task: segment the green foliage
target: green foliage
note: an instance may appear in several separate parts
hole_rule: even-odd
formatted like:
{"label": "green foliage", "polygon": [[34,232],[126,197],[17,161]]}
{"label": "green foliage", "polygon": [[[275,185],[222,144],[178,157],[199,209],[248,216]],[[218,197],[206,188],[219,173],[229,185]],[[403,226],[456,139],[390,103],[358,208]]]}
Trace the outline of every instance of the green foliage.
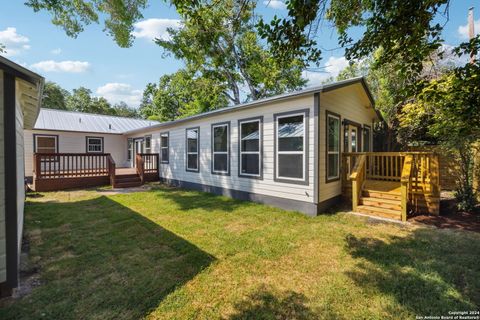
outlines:
{"label": "green foliage", "polygon": [[224,88],[223,94],[234,104],[242,103],[241,88],[248,88],[247,100],[254,100],[302,87],[307,82],[301,77],[302,67],[300,61],[294,59],[287,61],[280,60],[260,43],[254,24],[255,17],[253,13],[254,4],[235,0],[222,0],[214,5],[208,5],[204,4],[182,11],[182,28],[176,30],[172,29],[168,30],[171,40],[155,40],[166,52],[183,61],[191,74]]}
{"label": "green foliage", "polygon": [[[455,68],[438,79],[422,82],[423,88],[415,100],[405,106],[400,119],[400,125],[408,130],[412,128],[425,128],[429,136],[434,138],[448,150],[452,150],[457,154],[461,170],[457,185],[457,194],[459,203],[462,208],[472,208],[471,203],[475,203],[475,198],[473,194],[473,148],[480,139],[480,61],[476,59],[471,63]],[[480,35],[468,42],[462,44],[454,50],[458,56],[471,55],[477,56],[480,46]]]}
{"label": "green foliage", "polygon": [[141,116],[138,109],[131,107],[130,107],[124,102],[122,101],[112,106],[115,111],[115,115],[117,116],[131,118],[140,118]]}
{"label": "green foliage", "polygon": [[104,31],[111,35],[119,46],[124,47],[131,46],[133,38],[132,33],[134,23],[143,17],[141,11],[147,7],[147,0],[124,0],[120,1],[102,0],[91,0],[87,1],[69,0],[27,0],[25,4],[30,7],[36,12],[46,10],[52,14],[52,23],[62,27],[68,36],[75,37],[84,30],[85,25],[93,23],[100,23],[102,18],[104,25]]}
{"label": "green foliage", "polygon": [[53,82],[47,81],[44,87],[42,99],[42,107],[52,109],[67,110],[67,99],[69,98],[70,94],[68,91],[62,88],[57,84]]}
{"label": "green foliage", "polygon": [[6,49],[5,44],[4,46],[1,42],[0,45],[0,53],[6,53]]}
{"label": "green foliage", "polygon": [[186,70],[180,70],[172,75],[165,75],[160,78],[158,85],[154,84],[148,84],[145,90],[142,104],[140,108],[140,114],[144,117],[153,120],[164,121],[168,121],[208,111],[227,106],[228,102],[227,98],[224,93],[226,89],[209,78],[201,77],[196,77],[190,72]]}

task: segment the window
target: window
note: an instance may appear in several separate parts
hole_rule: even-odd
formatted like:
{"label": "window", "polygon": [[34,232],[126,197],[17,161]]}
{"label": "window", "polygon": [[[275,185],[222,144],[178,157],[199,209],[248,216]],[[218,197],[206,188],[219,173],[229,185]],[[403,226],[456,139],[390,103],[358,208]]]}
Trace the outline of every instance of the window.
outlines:
{"label": "window", "polygon": [[276,180],[288,182],[295,182],[305,184],[307,181],[306,167],[307,168],[307,136],[306,126],[308,114],[308,109],[302,112],[275,115],[275,123],[276,129],[275,134],[276,138],[275,149],[275,175]]}
{"label": "window", "polygon": [[355,129],[351,129],[351,152],[357,152],[357,130]]}
{"label": "window", "polygon": [[261,128],[263,120],[261,117],[256,119],[247,119],[239,121],[239,176],[244,177],[255,177],[260,178],[262,175],[262,137],[262,132]]}
{"label": "window", "polygon": [[169,164],[169,134],[168,132],[166,133],[161,133],[160,138],[160,149],[161,163]]}
{"label": "window", "polygon": [[230,172],[230,123],[212,124],[212,174],[224,174],[228,175]]}
{"label": "window", "polygon": [[198,126],[197,128],[191,128],[186,130],[186,170],[191,171],[198,172],[199,170],[199,130]]}
{"label": "window", "polygon": [[371,150],[370,144],[371,140],[371,130],[369,126],[365,125],[364,124],[363,131],[363,151],[366,152],[370,152]]}
{"label": "window", "polygon": [[86,152],[89,153],[102,153],[103,151],[103,138],[101,137],[86,137]]}
{"label": "window", "polygon": [[57,153],[58,151],[58,136],[54,135],[50,136],[44,135],[34,135],[35,151],[37,153]]}
{"label": "window", "polygon": [[145,136],[144,139],[144,147],[145,153],[150,154],[151,152],[151,136]]}
{"label": "window", "polygon": [[[330,181],[339,179],[340,147],[340,118],[338,115],[331,113],[327,111],[327,122],[326,126],[327,134],[327,157],[326,161],[327,165],[327,182]],[[346,138],[348,142],[348,130]]]}
{"label": "window", "polygon": [[133,148],[133,140],[132,138],[128,138],[127,143],[127,160],[130,161],[132,160]]}

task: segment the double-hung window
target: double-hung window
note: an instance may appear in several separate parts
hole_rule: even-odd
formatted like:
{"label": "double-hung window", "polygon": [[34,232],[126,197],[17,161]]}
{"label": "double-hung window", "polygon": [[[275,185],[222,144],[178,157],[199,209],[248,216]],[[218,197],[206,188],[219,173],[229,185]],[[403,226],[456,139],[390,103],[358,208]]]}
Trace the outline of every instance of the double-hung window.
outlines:
{"label": "double-hung window", "polygon": [[339,172],[340,158],[340,116],[336,114],[327,111],[326,116],[327,148],[326,162],[327,166],[327,182],[329,181],[338,180],[340,176]]}
{"label": "double-hung window", "polygon": [[103,145],[103,137],[86,137],[86,149],[87,153],[103,153],[104,148]]}
{"label": "double-hung window", "polygon": [[230,122],[225,122],[227,123],[212,124],[212,174],[221,174],[228,175],[230,171]]}
{"label": "double-hung window", "polygon": [[151,136],[145,136],[144,139],[144,147],[145,153],[150,154],[151,152]]}
{"label": "double-hung window", "polygon": [[308,125],[308,110],[302,111],[275,115],[275,179],[280,182],[297,183],[303,184],[308,183],[307,176],[307,147],[308,133],[307,129]]}
{"label": "double-hung window", "polygon": [[253,178],[262,178],[262,126],[263,118],[256,118],[252,119],[239,120],[239,176]]}
{"label": "double-hung window", "polygon": [[186,130],[186,171],[199,172],[199,135],[200,131],[199,127],[195,128],[191,128]]}
{"label": "double-hung window", "polygon": [[169,162],[169,133],[167,132],[160,134],[160,149],[161,163],[168,164]]}

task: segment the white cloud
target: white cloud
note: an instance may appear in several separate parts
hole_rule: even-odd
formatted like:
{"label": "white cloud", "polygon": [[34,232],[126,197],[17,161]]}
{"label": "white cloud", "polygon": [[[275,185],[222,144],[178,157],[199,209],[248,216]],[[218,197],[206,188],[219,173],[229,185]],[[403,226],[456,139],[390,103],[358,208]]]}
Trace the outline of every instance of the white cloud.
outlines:
{"label": "white cloud", "polygon": [[[459,26],[457,30],[458,32],[459,37],[464,40],[470,39],[469,38],[469,32],[468,23],[465,25]],[[480,19],[474,21],[474,25],[475,35],[479,34],[480,30]]]}
{"label": "white cloud", "polygon": [[45,61],[41,61],[37,63],[31,65],[32,68],[42,71],[47,72],[58,72],[75,73],[79,73],[86,72],[90,67],[90,63],[83,61],[59,61],[47,60]]}
{"label": "white cloud", "polygon": [[262,2],[268,7],[275,9],[286,9],[286,7],[285,3],[281,0],[266,0]]}
{"label": "white cloud", "polygon": [[175,29],[180,28],[180,20],[172,19],[156,19],[152,18],[135,23],[134,26],[135,28],[133,32],[133,35],[138,38],[144,38],[150,40],[154,40],[155,38],[159,38],[163,40],[169,40],[169,35],[166,28],[173,28]]}
{"label": "white cloud", "polygon": [[126,103],[132,107],[138,107],[141,101],[143,92],[140,90],[134,89],[131,85],[124,83],[108,83],[103,86],[99,87],[96,91],[97,95],[101,96],[105,98],[110,102],[114,104],[122,101]]}
{"label": "white cloud", "polygon": [[348,66],[348,60],[344,57],[337,57],[331,56],[327,61],[324,66],[324,71],[320,72],[316,72],[306,71],[303,72],[303,77],[308,79],[310,85],[317,85],[326,80],[330,77],[336,77],[344,68]]}
{"label": "white cloud", "polygon": [[6,51],[5,56],[14,56],[20,54],[22,51],[30,49],[29,41],[30,41],[28,37],[18,34],[16,28],[12,27],[7,27],[6,29],[0,32],[0,43],[6,46]]}
{"label": "white cloud", "polygon": [[62,52],[61,48],[57,48],[50,51],[50,52],[55,55],[58,55],[62,53]]}

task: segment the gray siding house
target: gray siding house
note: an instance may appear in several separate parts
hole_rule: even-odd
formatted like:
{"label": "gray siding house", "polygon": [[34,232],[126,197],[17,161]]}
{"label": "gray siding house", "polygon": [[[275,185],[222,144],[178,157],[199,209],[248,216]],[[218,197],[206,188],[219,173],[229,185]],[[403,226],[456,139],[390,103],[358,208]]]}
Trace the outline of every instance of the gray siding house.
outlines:
{"label": "gray siding house", "polygon": [[2,130],[0,130],[0,296],[10,295],[13,288],[17,287],[19,272],[19,255],[21,247],[23,228],[25,190],[24,185],[24,130],[32,128],[37,118],[40,100],[43,90],[44,78],[0,56],[0,121]]}

